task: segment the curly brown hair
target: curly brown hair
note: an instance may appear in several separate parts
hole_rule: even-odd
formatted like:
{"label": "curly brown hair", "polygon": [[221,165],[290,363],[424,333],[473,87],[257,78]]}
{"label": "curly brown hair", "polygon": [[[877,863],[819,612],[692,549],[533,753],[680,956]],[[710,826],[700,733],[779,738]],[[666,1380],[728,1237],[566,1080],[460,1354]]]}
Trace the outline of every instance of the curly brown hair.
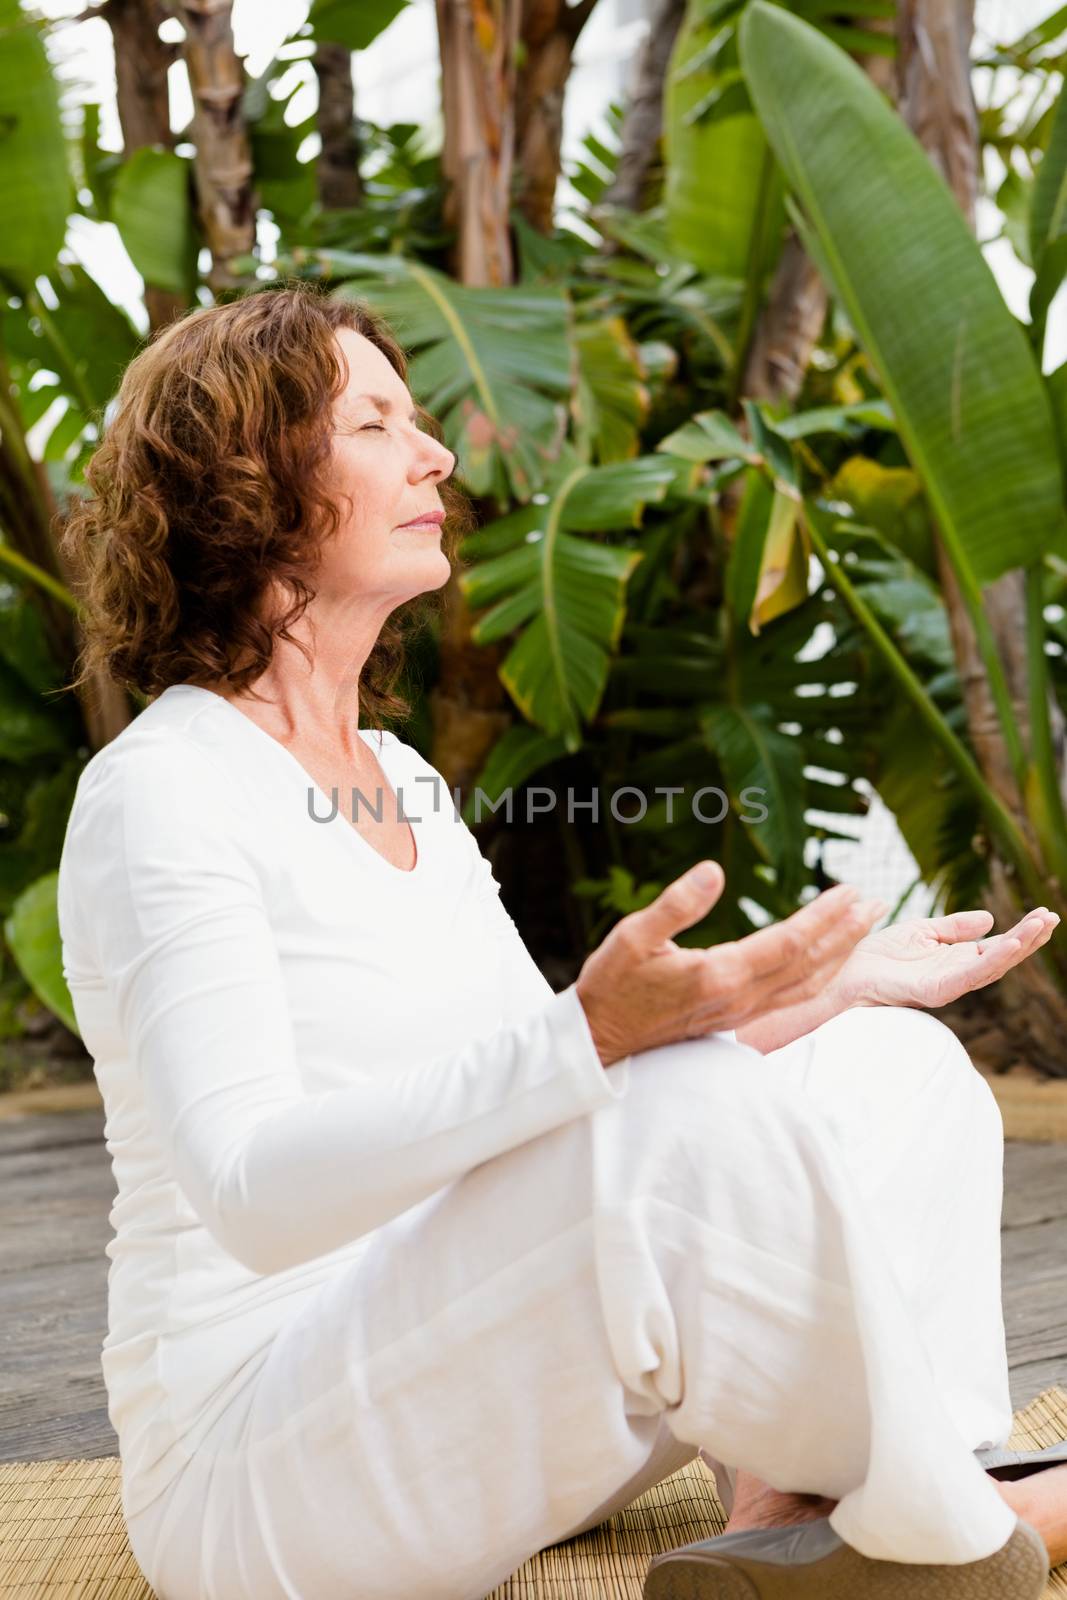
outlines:
{"label": "curly brown hair", "polygon": [[[73,590],[84,608],[84,634],[71,689],[101,670],[115,682],[153,697],[171,684],[197,681],[247,691],[270,663],[277,638],[296,643],[311,663],[309,650],[288,632],[315,596],[307,581],[322,543],[337,529],[341,514],[322,486],[331,448],[331,403],[343,388],[344,373],[333,335],[340,328],[353,329],[375,343],[406,382],[407,357],[385,324],[358,300],[332,296],[318,285],[293,280],[264,286],[232,302],[194,310],[162,328],[128,365],[119,388],[115,411],[85,471],[91,494],[74,505],[59,540],[77,576]],[[395,689],[411,636],[441,609],[441,589],[408,600],[386,620],[359,677],[360,713],[371,723],[408,718],[413,708]],[[446,513],[441,546],[454,562],[459,539],[473,523],[469,502],[450,480],[437,485]],[[260,619],[255,604],[272,579],[292,593],[294,603],[277,618]],[[419,424],[441,441],[441,426],[419,405]]]}

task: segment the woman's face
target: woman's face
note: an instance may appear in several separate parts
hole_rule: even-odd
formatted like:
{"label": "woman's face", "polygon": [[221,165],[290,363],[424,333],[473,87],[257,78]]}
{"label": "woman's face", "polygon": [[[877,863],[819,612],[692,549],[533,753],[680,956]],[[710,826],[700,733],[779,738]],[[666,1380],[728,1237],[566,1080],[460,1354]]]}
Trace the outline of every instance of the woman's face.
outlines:
{"label": "woman's face", "polygon": [[348,375],[344,390],[334,402],[332,453],[328,487],[341,515],[336,535],[325,543],[315,575],[315,590],[327,601],[342,602],[360,598],[376,601],[385,614],[414,596],[445,584],[450,576],[450,563],[442,550],[439,522],[405,527],[413,518],[443,512],[438,487],[455,469],[455,454],[417,426],[411,394],[381,349],[355,330],[341,329],[334,334]]}

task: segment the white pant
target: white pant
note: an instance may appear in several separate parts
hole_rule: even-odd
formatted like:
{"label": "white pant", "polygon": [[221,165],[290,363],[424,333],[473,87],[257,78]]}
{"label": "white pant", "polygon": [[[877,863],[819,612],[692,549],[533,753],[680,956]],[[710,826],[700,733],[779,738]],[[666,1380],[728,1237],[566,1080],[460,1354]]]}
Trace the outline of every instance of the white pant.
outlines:
{"label": "white pant", "polygon": [[1009,1538],[1016,1521],[972,1451],[1006,1441],[1012,1423],[1000,1298],[1001,1118],[991,1093],[951,1031],[932,1013],[885,1007],[852,1009],[768,1057],[717,1035],[635,1055],[626,1097],[487,1162],[384,1227],[279,1333],[262,1370],[179,1479],[129,1525],[134,1553],[163,1600],[479,1600],[536,1551],[595,1525],[704,1450],[726,1497],[739,1467],[778,1487],[839,1498],[831,1522],[846,1541],[873,1558],[959,1563],[988,1556]]}

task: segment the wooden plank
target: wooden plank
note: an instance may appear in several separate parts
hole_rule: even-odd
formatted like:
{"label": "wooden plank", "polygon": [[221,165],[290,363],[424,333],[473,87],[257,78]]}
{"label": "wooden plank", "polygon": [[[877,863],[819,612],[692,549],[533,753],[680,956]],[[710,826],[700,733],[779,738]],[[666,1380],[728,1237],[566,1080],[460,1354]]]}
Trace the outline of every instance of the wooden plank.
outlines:
{"label": "wooden plank", "polygon": [[1012,1366],[1010,1373],[1010,1388],[1013,1410],[1020,1411],[1042,1392],[1053,1387],[1063,1387],[1065,1364],[1063,1356],[1057,1356],[1049,1360],[1032,1362]]}
{"label": "wooden plank", "polygon": [[1036,1222],[1058,1219],[1067,1221],[1067,1144],[1008,1143],[1005,1150],[1003,1223],[1007,1230]]}
{"label": "wooden plank", "polygon": [[0,1191],[3,1219],[0,1235],[0,1299],[5,1311],[0,1326],[0,1460],[39,1460],[56,1456],[92,1458],[117,1454],[117,1439],[109,1421],[100,1354],[107,1327],[107,1243],[113,1235],[108,1218],[116,1190],[103,1137],[104,1115],[99,1104],[89,1109],[0,1117]]}

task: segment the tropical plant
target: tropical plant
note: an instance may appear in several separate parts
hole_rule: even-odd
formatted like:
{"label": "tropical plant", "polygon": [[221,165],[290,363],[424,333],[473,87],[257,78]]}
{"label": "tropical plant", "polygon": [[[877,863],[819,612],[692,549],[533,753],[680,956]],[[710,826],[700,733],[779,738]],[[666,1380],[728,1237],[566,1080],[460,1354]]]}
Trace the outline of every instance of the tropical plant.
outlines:
{"label": "tropical plant", "polygon": [[[0,325],[9,412],[0,431],[0,551],[21,651],[50,651],[29,679],[31,701],[63,683],[77,629],[77,579],[55,563],[52,537],[140,331],[109,304],[61,242],[70,209],[116,225],[145,279],[150,328],[197,300],[246,291],[270,272],[315,278],[382,311],[410,353],[412,390],[439,418],[482,526],[464,542],[441,628],[415,644],[408,687],[417,702],[412,736],[466,798],[465,815],[533,786],[655,790],[635,820],[609,807],[508,830],[482,818],[497,869],[538,955],[564,978],[593,938],[701,854],[724,861],[728,894],[686,942],[738,937],[824,887],[823,842],[851,838],[870,784],[894,810],[923,875],[946,907],[977,903],[991,872],[1048,901],[1063,849],[1055,774],[1066,677],[1064,601],[1067,572],[1058,450],[1067,436],[1067,371],[1043,380],[945,187],[883,95],[897,48],[890,0],[799,0],[787,7],[740,0],[660,0],[665,40],[647,50],[634,102],[608,108],[569,172],[578,207],[553,214],[545,199],[562,164],[557,127],[515,69],[526,54],[558,105],[576,36],[592,7],[505,2],[481,30],[450,0],[438,0],[445,131],[439,154],[411,124],[377,127],[358,116],[347,62],[399,13],[398,0],[321,0],[254,81],[233,53],[226,6],[109,8],[111,25],[140,82],[119,71],[122,155],[98,148],[99,107],[65,128],[40,25],[0,0],[0,23],[18,43],[20,81],[0,75],[0,112],[20,120],[31,83],[34,109],[5,182],[22,223],[0,265],[7,294]],[[101,698],[94,709],[34,705],[52,743],[14,769],[27,804],[11,806],[6,936],[26,979],[59,1014],[48,895],[79,761],[137,709]],[[980,132],[1020,180],[1001,189],[1013,239],[1037,266],[1032,346],[1061,275],[1062,120],[1048,105],[1025,127],[996,102]],[[1003,726],[1016,698],[981,609],[987,585],[1027,572],[1026,634],[1034,684],[1026,729]],[[972,715],[973,674],[962,670],[946,558],[976,630],[1015,796],[989,777]],[[180,51],[198,108],[189,129],[169,129],[166,69]],[[1047,84],[1056,76],[1053,31],[1006,52]],[[256,246],[256,215],[268,215],[278,237],[272,269]],[[1043,1017],[1063,1004],[1062,976],[1044,964]],[[293,96],[315,79],[319,112],[295,117]],[[225,138],[208,127],[205,107],[228,106]],[[647,149],[657,93],[663,104],[659,149]],[[832,110],[863,138],[842,140]],[[227,171],[240,181],[217,205]]]}

